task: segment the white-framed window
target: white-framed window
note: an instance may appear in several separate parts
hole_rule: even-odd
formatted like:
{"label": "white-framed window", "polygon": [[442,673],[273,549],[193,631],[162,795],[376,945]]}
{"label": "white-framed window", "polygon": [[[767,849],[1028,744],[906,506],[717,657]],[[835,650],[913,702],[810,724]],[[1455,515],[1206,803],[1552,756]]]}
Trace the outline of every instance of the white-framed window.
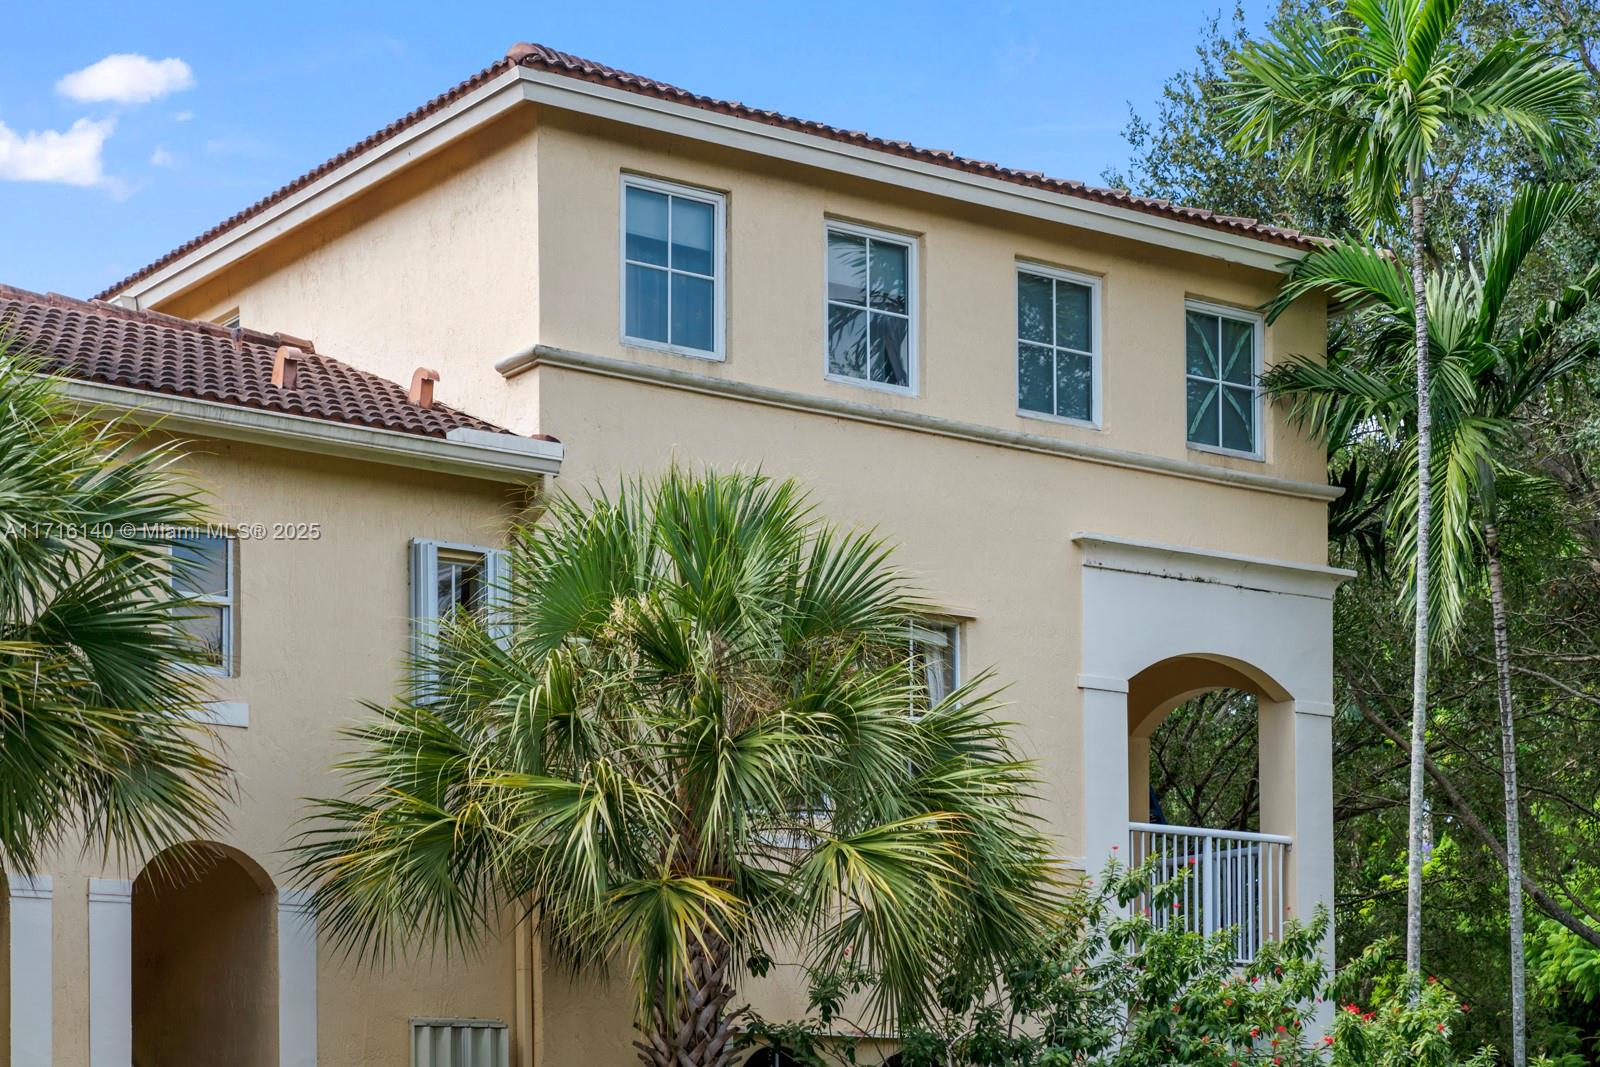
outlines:
{"label": "white-framed window", "polygon": [[509,1028],[503,1021],[492,1019],[411,1019],[411,1067],[510,1067],[509,1042]]}
{"label": "white-framed window", "polygon": [[1016,276],[1017,326],[1017,410],[1023,416],[1049,418],[1098,426],[1100,419],[1100,281],[1096,278],[1032,264],[1018,264]]}
{"label": "white-framed window", "polygon": [[419,654],[426,650],[426,644],[438,631],[439,623],[459,611],[477,614],[492,626],[502,626],[501,599],[506,579],[506,553],[502,550],[468,544],[418,538],[412,541],[410,575],[413,653]]}
{"label": "white-framed window", "polygon": [[235,538],[225,536],[194,533],[175,536],[170,549],[173,560],[172,583],[174,592],[193,601],[180,612],[179,626],[193,638],[196,653],[194,664],[197,669],[224,676],[233,674],[235,615]]}
{"label": "white-framed window", "polygon": [[911,668],[919,685],[920,693],[913,711],[914,715],[938,704],[959,686],[961,681],[961,626],[953,621],[940,619],[921,618],[911,620],[908,625],[908,646]]}
{"label": "white-framed window", "polygon": [[721,194],[630,175],[623,175],[621,197],[622,338],[624,343],[701,358],[724,359],[725,198]]}
{"label": "white-framed window", "polygon": [[825,225],[825,378],[906,394],[914,394],[917,380],[917,245],[914,238],[830,220]]}
{"label": "white-framed window", "polygon": [[1190,448],[1256,458],[1262,458],[1262,400],[1259,380],[1262,369],[1264,321],[1259,314],[1197,301],[1185,302],[1186,438]]}

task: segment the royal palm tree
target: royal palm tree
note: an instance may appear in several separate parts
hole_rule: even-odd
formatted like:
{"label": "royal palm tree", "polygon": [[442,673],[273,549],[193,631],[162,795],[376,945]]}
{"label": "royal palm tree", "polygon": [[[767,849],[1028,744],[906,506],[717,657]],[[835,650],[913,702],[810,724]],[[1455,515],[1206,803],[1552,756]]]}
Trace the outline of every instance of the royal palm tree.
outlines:
{"label": "royal palm tree", "polygon": [[0,860],[10,870],[29,871],[53,848],[77,842],[135,864],[175,844],[212,836],[222,822],[221,803],[229,794],[229,777],[193,716],[205,694],[202,676],[191,667],[200,651],[182,626],[190,600],[174,591],[170,533],[203,520],[199,498],[171,472],[180,453],[92,412],[77,410],[60,396],[58,385],[0,335]]}
{"label": "royal palm tree", "polygon": [[970,958],[991,965],[1053,915],[1055,892],[1048,847],[1026,809],[1035,778],[1014,754],[982,677],[932,703],[908,652],[909,621],[921,609],[875,537],[838,532],[818,517],[795,484],[756,476],[673,472],[656,482],[627,484],[613,497],[556,500],[538,523],[513,532],[509,587],[480,617],[458,614],[419,657],[408,692],[353,732],[359,751],[342,765],[353,787],[346,798],[322,802],[302,840],[302,871],[326,934],[368,956],[386,956],[414,938],[460,945],[493,928],[503,907],[535,908],[546,948],[576,969],[624,968],[638,997],[639,1056],[650,1067],[721,1067],[733,1056],[734,996],[752,961],[800,944],[819,966],[860,965],[882,976],[869,1010],[902,1018],[927,1004],[937,959]]}
{"label": "royal palm tree", "polygon": [[[1400,220],[1402,203],[1408,208],[1415,360],[1417,496],[1421,517],[1414,563],[1414,602],[1430,604],[1431,412],[1429,307],[1426,290],[1426,185],[1429,164],[1446,138],[1498,129],[1518,135],[1549,158],[1589,138],[1591,119],[1588,75],[1538,42],[1513,34],[1476,55],[1466,47],[1461,19],[1463,0],[1346,0],[1342,12],[1323,19],[1300,17],[1289,20],[1273,39],[1245,45],[1230,71],[1229,112],[1240,148],[1260,153],[1289,144],[1290,166],[1303,175],[1341,183],[1356,217],[1372,226]],[[1416,610],[1411,751],[1406,956],[1413,983],[1420,979],[1424,801],[1430,611]]]}
{"label": "royal palm tree", "polygon": [[[1389,468],[1373,481],[1398,488],[1388,502],[1388,521],[1405,560],[1426,548],[1436,580],[1431,625],[1436,635],[1448,635],[1459,623],[1465,596],[1477,585],[1483,560],[1490,594],[1502,747],[1509,903],[1514,1064],[1526,1063],[1522,879],[1514,712],[1502,571],[1498,483],[1528,479],[1511,464],[1547,389],[1565,375],[1595,360],[1600,344],[1592,334],[1565,344],[1561,329],[1600,295],[1600,264],[1520,321],[1513,321],[1506,308],[1519,270],[1538,242],[1581,205],[1580,196],[1567,184],[1521,190],[1485,238],[1475,264],[1436,273],[1426,279],[1429,347],[1435,366],[1433,475],[1442,490],[1431,513],[1423,516],[1416,453],[1421,422],[1411,381],[1417,306],[1413,281],[1404,266],[1378,248],[1347,244],[1313,253],[1297,265],[1272,312],[1313,290],[1350,305],[1359,319],[1353,348],[1332,353],[1326,366],[1297,357],[1273,369],[1264,379],[1269,392],[1288,401],[1290,417],[1360,465]],[[1422,523],[1432,524],[1432,537],[1422,536]]]}

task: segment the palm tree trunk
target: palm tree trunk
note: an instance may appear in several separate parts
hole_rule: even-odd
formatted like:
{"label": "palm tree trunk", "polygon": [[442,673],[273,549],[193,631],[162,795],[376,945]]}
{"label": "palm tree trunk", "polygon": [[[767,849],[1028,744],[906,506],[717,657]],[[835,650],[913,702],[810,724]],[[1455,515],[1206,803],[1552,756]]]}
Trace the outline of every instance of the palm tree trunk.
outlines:
{"label": "palm tree trunk", "polygon": [[688,970],[683,986],[670,1011],[660,1001],[653,1007],[649,1026],[643,1031],[647,1040],[633,1042],[644,1067],[726,1067],[732,1062],[734,1019],[725,1012],[734,992],[728,982],[729,958],[728,946],[714,933],[707,932],[704,942],[691,945]]}
{"label": "palm tree trunk", "polygon": [[1517,761],[1505,602],[1497,524],[1490,522],[1484,527],[1488,559],[1501,733],[1506,831],[1505,839],[1509,906],[1513,1067],[1526,1067],[1526,1028],[1524,924],[1517,774]]}
{"label": "palm tree trunk", "polygon": [[1410,761],[1406,957],[1409,980],[1414,990],[1420,990],[1422,939],[1423,841],[1424,837],[1428,675],[1430,640],[1431,455],[1432,451],[1428,322],[1426,296],[1424,206],[1420,168],[1414,169],[1410,182],[1410,212],[1415,323],[1417,400],[1418,487],[1413,702]]}

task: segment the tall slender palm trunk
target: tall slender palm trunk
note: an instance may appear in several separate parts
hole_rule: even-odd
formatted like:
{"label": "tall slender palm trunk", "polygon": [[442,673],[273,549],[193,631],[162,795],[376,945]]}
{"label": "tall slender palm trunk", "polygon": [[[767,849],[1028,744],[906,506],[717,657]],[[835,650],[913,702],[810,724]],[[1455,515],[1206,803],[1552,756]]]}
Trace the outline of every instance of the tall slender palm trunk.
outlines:
{"label": "tall slender palm trunk", "polygon": [[1513,1067],[1526,1067],[1526,1027],[1524,922],[1515,729],[1510,674],[1509,642],[1497,525],[1491,521],[1484,527],[1488,560],[1502,748],[1510,934],[1509,939],[1511,974],[1510,1002],[1512,1017]]}
{"label": "tall slender palm trunk", "polygon": [[633,1042],[644,1067],[727,1067],[732,1061],[735,1018],[726,1013],[734,992],[728,982],[730,954],[727,944],[714,932],[708,932],[690,948],[688,972],[670,1010],[660,1002],[653,1006],[648,1026],[641,1028],[647,1040]]}
{"label": "tall slender palm trunk", "polygon": [[1413,702],[1410,763],[1406,951],[1407,972],[1414,990],[1420,989],[1422,936],[1423,844],[1424,840],[1428,678],[1430,639],[1431,458],[1432,454],[1428,320],[1426,298],[1424,205],[1420,168],[1414,168],[1410,181],[1410,210],[1416,351],[1418,484]]}

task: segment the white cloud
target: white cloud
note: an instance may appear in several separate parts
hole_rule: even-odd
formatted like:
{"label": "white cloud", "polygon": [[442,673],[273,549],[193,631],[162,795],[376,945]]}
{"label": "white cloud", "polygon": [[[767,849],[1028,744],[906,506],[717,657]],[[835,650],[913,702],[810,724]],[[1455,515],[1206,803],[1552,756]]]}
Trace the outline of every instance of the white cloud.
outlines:
{"label": "white cloud", "polygon": [[79,119],[67,131],[47,130],[19,134],[0,122],[0,180],[50,182],[86,187],[107,184],[103,171],[102,150],[115,125],[114,120]]}
{"label": "white cloud", "polygon": [[66,75],[56,85],[57,92],[81,102],[114,102],[127,104],[146,103],[173,92],[194,87],[195,81],[189,65],[177,57],[155,60],[139,54],[113,54],[85,68]]}
{"label": "white cloud", "polygon": [[149,159],[149,164],[158,167],[173,167],[177,162],[176,156],[163,146],[158,145],[153,151]]}
{"label": "white cloud", "polygon": [[191,121],[194,117],[194,112],[187,110],[184,110],[174,113],[173,118],[175,122],[184,123]]}

